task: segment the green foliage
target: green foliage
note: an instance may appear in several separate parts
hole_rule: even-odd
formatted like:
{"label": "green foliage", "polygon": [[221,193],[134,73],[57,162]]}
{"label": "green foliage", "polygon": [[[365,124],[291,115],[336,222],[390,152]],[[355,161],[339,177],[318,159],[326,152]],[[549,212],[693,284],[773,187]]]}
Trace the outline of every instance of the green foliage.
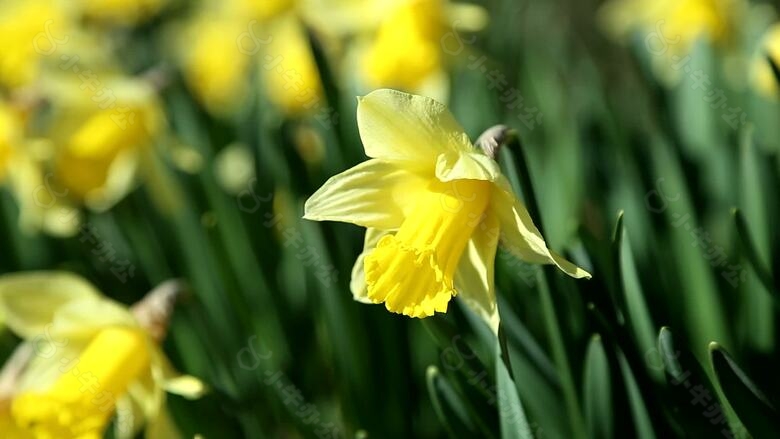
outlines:
{"label": "green foliage", "polygon": [[[654,78],[635,51],[609,43],[595,29],[592,1],[529,2],[518,14],[515,1],[485,2],[495,22],[466,49],[476,56],[487,55],[489,65],[525,96],[525,107],[538,107],[543,118],[530,129],[502,99],[502,93],[463,58],[452,57],[451,108],[473,139],[491,125],[502,123],[514,129],[517,136],[502,149],[499,162],[551,247],[594,274],[592,281],[570,279],[553,269],[516,263],[504,253],[498,254],[496,281],[503,336],[500,342],[466,307],[451,306],[449,313],[421,321],[391,314],[381,306],[354,302],[349,290],[350,271],[364,239],[358,226],[301,221],[304,200],[329,177],[365,159],[355,123],[354,85],[339,83],[322,50],[316,51],[329,102],[340,114],[337,125],[320,125],[314,120],[284,120],[255,88],[247,94],[257,97],[247,114],[237,120],[217,121],[203,113],[177,77],[163,95],[174,133],[204,157],[205,169],[195,176],[178,170],[167,157],[157,170],[167,192],[141,186],[109,212],[89,213],[87,219],[138,271],[124,284],[79,236],[66,239],[23,235],[16,230],[17,208],[5,191],[0,198],[0,273],[56,267],[81,273],[113,297],[129,305],[166,278],[187,278],[193,295],[178,307],[165,348],[179,369],[204,378],[213,392],[201,401],[171,400],[173,415],[184,432],[209,437],[322,437],[321,428],[332,425],[343,437],[623,438],[628,437],[776,437],[779,428],[778,277],[780,142],[759,120],[780,121],[779,107],[713,74],[713,82],[728,92],[730,106],[742,106],[755,121],[733,130],[687,83],[665,90]],[[218,185],[211,164],[216,154],[233,141],[251,146],[258,174],[239,197],[228,195]],[[313,131],[325,147],[320,162],[300,154],[300,130]],[[7,331],[0,338],[1,359],[7,357],[17,340]],[[317,268],[333,265],[338,279],[321,281]],[[310,403],[320,416],[312,423],[300,411]],[[303,265],[302,251],[318,254],[315,266]],[[267,385],[268,376],[282,372],[284,386]],[[175,199],[180,209],[159,209],[166,199]],[[290,244],[291,235],[300,236],[300,245]]]}

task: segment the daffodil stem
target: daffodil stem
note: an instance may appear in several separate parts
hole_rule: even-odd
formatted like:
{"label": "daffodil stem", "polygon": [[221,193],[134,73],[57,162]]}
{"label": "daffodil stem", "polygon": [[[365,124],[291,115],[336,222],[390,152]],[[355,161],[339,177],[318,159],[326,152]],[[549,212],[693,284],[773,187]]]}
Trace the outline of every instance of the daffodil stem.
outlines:
{"label": "daffodil stem", "polygon": [[[565,403],[568,411],[571,429],[573,437],[584,438],[587,431],[579,402],[578,394],[569,363],[566,347],[555,310],[555,306],[550,290],[554,274],[546,266],[539,278],[539,291],[543,314],[554,361],[561,380]],[[528,165],[519,137],[515,131],[507,129],[502,144],[510,149],[514,159],[512,163],[516,168],[519,179],[520,189],[527,208],[530,214],[542,235],[545,236],[539,206],[534,192]],[[501,151],[504,156],[508,155],[510,151]]]}
{"label": "daffodil stem", "polygon": [[774,302],[777,307],[780,307],[780,295],[777,288],[772,274],[760,257],[759,252],[748,230],[747,222],[740,209],[734,208],[732,214],[734,221],[741,248],[754,270],[758,279],[769,293],[773,295],[775,300]]}
{"label": "daffodil stem", "polygon": [[514,374],[511,365],[510,356],[507,339],[506,332],[503,325],[499,325],[498,333],[498,337],[499,345],[501,353],[501,357],[506,367],[510,377],[514,381]]}
{"label": "daffodil stem", "polygon": [[543,278],[540,274],[539,291],[543,314],[554,361],[559,372],[573,436],[584,438],[587,430],[579,403],[578,395],[569,362],[559,323],[555,311],[555,306],[549,289],[550,271],[547,266],[543,271]]}

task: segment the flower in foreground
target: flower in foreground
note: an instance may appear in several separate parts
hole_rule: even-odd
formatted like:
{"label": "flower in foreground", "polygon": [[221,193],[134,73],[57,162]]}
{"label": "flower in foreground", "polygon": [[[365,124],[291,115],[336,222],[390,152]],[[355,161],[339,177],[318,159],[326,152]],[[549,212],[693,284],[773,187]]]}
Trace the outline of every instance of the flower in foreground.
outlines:
{"label": "flower in foreground", "polygon": [[170,437],[173,432],[165,407],[165,390],[190,397],[198,397],[203,391],[203,384],[193,377],[180,375],[173,370],[153,335],[160,335],[147,321],[127,308],[102,296],[92,285],[78,276],[61,272],[38,272],[0,276],[0,313],[5,314],[7,326],[33,346],[34,354],[20,378],[10,402],[11,418],[18,438],[101,438],[112,417],[116,413],[116,436],[122,438],[133,437],[142,427],[146,426],[146,437]]}
{"label": "flower in foreground", "polygon": [[523,204],[513,193],[507,179],[502,175],[496,162],[474,147],[465,133],[445,106],[429,98],[383,89],[360,98],[357,112],[358,126],[368,160],[330,179],[306,202],[304,219],[351,222],[367,228],[364,253],[357,259],[352,275],[351,289],[357,300],[370,303],[383,303],[389,311],[420,318],[446,311],[451,298],[458,294],[496,331],[498,320],[493,280],[495,254],[499,240],[517,257],[531,263],[554,264],[570,276],[577,278],[590,277],[588,273],[548,249],[544,240]]}

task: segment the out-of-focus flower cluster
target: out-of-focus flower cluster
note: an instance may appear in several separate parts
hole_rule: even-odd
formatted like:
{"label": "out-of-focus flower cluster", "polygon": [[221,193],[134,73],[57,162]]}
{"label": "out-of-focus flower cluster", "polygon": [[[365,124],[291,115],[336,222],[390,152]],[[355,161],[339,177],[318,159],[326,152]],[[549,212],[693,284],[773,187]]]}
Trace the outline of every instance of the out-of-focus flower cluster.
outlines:
{"label": "out-of-focus flower cluster", "polygon": [[[0,184],[10,187],[20,209],[21,229],[71,236],[78,228],[83,207],[100,211],[112,207],[140,182],[156,184],[151,171],[159,155],[169,153],[176,141],[169,129],[161,95],[166,85],[180,78],[194,98],[212,118],[231,120],[245,116],[250,104],[268,108],[286,118],[318,121],[325,126],[336,122],[339,110],[327,102],[320,70],[324,60],[338,86],[358,96],[385,86],[446,101],[449,90],[448,67],[455,57],[445,51],[444,36],[451,31],[477,31],[487,26],[486,12],[478,6],[446,0],[205,0],[194,2],[171,0],[28,0],[9,0],[0,4]],[[622,41],[639,38],[653,55],[653,69],[662,82],[673,85],[682,75],[679,67],[699,42],[715,48],[720,54],[739,54],[745,38],[739,31],[751,9],[745,0],[683,1],[611,0],[600,11],[601,22],[607,33]],[[749,70],[754,87],[767,96],[777,96],[777,83],[773,66],[780,58],[780,33],[775,26],[766,31]]]}
{"label": "out-of-focus flower cluster", "polygon": [[165,7],[165,1],[143,1],[117,2],[93,0],[62,2],[51,0],[5,1],[0,8],[0,43],[4,48],[0,58],[0,179],[13,190],[21,211],[21,227],[28,231],[44,230],[57,235],[72,234],[78,227],[80,205],[99,210],[111,207],[132,187],[139,167],[165,129],[165,120],[155,85],[142,74],[131,75],[116,54],[119,37],[113,38],[113,34],[150,18]]}
{"label": "out-of-focus flower cluster", "polygon": [[[737,59],[738,71],[736,75],[742,77],[745,57],[741,52],[749,40],[747,24],[752,16],[774,16],[775,12],[768,6],[758,6],[744,0],[610,0],[599,12],[602,28],[616,40],[625,42],[634,39],[644,43],[644,48],[653,55],[652,64],[654,72],[660,81],[668,85],[677,84],[683,75],[682,68],[690,58],[697,44],[714,49],[721,59]],[[778,90],[776,76],[773,72],[772,63],[777,64],[780,60],[780,24],[773,24],[764,34],[750,64],[749,73],[752,87],[764,96],[776,98]]]}
{"label": "out-of-focus flower cluster", "polygon": [[474,31],[486,25],[485,11],[475,6],[451,4],[444,0],[365,1],[347,0],[243,0],[184,2],[169,0],[76,0],[11,0],[0,5],[0,103],[0,184],[7,185],[16,197],[22,230],[68,236],[78,230],[83,208],[102,211],[113,206],[139,183],[156,184],[151,172],[160,156],[171,152],[175,140],[169,129],[161,95],[167,85],[180,76],[198,103],[213,117],[229,120],[242,116],[250,103],[267,104],[285,118],[316,119],[331,125],[339,115],[325,100],[319,65],[312,47],[317,47],[341,84],[361,95],[376,87],[393,87],[446,99],[448,83],[440,38],[452,27]]}

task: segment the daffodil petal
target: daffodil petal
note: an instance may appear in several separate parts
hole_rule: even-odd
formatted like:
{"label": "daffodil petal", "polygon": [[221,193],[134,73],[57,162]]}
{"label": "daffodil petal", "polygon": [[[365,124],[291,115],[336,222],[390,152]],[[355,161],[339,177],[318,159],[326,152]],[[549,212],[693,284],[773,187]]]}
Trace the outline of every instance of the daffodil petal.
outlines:
{"label": "daffodil petal", "polygon": [[579,267],[566,259],[562,256],[555,252],[551,250],[549,250],[553,263],[559,268],[567,274],[572,277],[577,278],[591,279],[591,274],[585,270]]}
{"label": "daffodil petal", "polygon": [[117,439],[131,439],[137,436],[143,427],[146,416],[142,408],[132,397],[126,396],[116,399],[116,421],[114,424],[114,434]]}
{"label": "daffodil petal", "polygon": [[463,129],[444,105],[432,99],[388,89],[380,89],[358,99],[357,122],[366,153],[369,157],[395,161],[405,161],[421,167],[433,167],[437,157],[441,153],[472,150],[472,146]]}
{"label": "daffodil petal", "polygon": [[139,157],[138,151],[134,149],[130,149],[118,153],[117,156],[109,167],[106,180],[104,185],[91,191],[85,195],[85,204],[93,210],[101,212],[107,210],[117,203],[124,196],[131,191],[135,182],[136,170],[138,169]]}
{"label": "daffodil petal", "polygon": [[[126,428],[130,429],[136,433],[143,427],[147,427],[159,414],[165,405],[165,392],[163,388],[164,381],[161,363],[164,356],[159,347],[151,343],[149,343],[151,363],[150,367],[134,380],[128,387],[125,397],[118,400],[128,399],[126,406],[132,413],[127,413],[128,417],[132,414],[133,418]],[[118,405],[118,409],[122,407]]]}
{"label": "daffodil petal", "polygon": [[577,278],[591,278],[590,274],[548,249],[543,237],[534,224],[525,206],[512,192],[509,182],[502,176],[497,182],[491,204],[491,210],[497,215],[500,225],[501,239],[504,246],[517,257],[527,262],[543,264],[553,264],[570,276]]}
{"label": "daffodil petal", "polygon": [[438,155],[435,172],[437,178],[441,181],[445,182],[464,179],[476,180],[495,181],[501,175],[499,166],[494,160],[479,152],[460,152],[456,153],[449,153]]}
{"label": "daffodil petal", "polygon": [[69,359],[78,358],[87,344],[76,340],[63,340],[56,337],[44,335],[31,341],[35,354],[27,365],[17,384],[16,392],[46,392],[62,375],[60,359]]}
{"label": "daffodil petal", "polygon": [[365,258],[376,246],[378,241],[388,232],[373,228],[368,228],[365,235],[363,252],[358,256],[353,267],[350,284],[350,289],[353,295],[353,299],[361,303],[372,304],[375,303],[369,299],[366,285],[364,263]]}
{"label": "daffodil petal", "polygon": [[206,392],[207,388],[201,380],[191,375],[179,375],[179,376],[166,380],[164,387],[166,391],[189,399],[197,399],[203,396]]}
{"label": "daffodil petal", "polygon": [[476,5],[462,3],[464,4],[451,4],[447,6],[446,15],[449,23],[456,29],[468,32],[476,32],[482,30],[487,26],[489,19],[488,13],[483,7]]}
{"label": "daffodil petal", "polygon": [[372,1],[339,0],[335,2],[331,0],[304,0],[304,7],[300,8],[300,12],[303,16],[306,23],[311,23],[312,27],[325,33],[326,35],[340,37],[370,32],[378,27],[386,14],[386,8],[382,8],[380,2]]}
{"label": "daffodil petal", "polygon": [[[16,196],[20,211],[19,220],[19,226],[22,231],[28,233],[36,233],[42,230],[54,236],[67,237],[75,235],[79,228],[81,221],[81,215],[79,210],[69,205],[68,200],[61,197],[54,197],[52,192],[59,192],[61,188],[54,191],[45,190],[50,184],[43,172],[38,162],[31,157],[19,154],[15,159],[9,177]],[[27,143],[25,147],[31,147]]]}
{"label": "daffodil petal", "polygon": [[8,327],[23,338],[32,339],[44,334],[46,326],[53,321],[55,314],[65,305],[77,299],[95,299],[99,297],[99,293],[95,287],[79,276],[65,272],[33,272],[35,273],[12,274],[0,276],[0,306],[3,310]]}
{"label": "daffodil petal", "polygon": [[325,184],[306,201],[304,218],[309,220],[346,222],[368,227],[389,230],[399,228],[404,218],[404,212],[411,208],[416,197],[426,186],[425,179],[394,164],[374,159],[362,163],[342,173],[330,178]]}
{"label": "daffodil petal", "polygon": [[[153,352],[151,357],[152,361],[151,367],[145,371],[135,380],[129,385],[127,394],[132,401],[135,410],[140,412],[143,416],[138,419],[142,419],[155,416],[159,409],[164,398],[164,392],[158,382],[161,381],[156,379],[153,370],[156,366],[158,356],[159,352]],[[158,351],[154,347],[152,351]]]}
{"label": "daffodil petal", "polygon": [[129,310],[116,302],[101,297],[95,298],[88,298],[75,299],[60,307],[52,319],[51,334],[62,339],[77,340],[89,339],[104,328],[115,326],[138,326]]}
{"label": "daffodil petal", "polygon": [[[180,438],[181,436],[175,424],[170,417],[166,407],[165,393],[163,392],[170,382],[181,376],[170,363],[167,358],[159,347],[154,346],[152,354],[151,381],[155,384],[151,387],[153,390],[153,397],[149,402],[148,406],[152,409],[147,411],[148,421],[145,433],[146,438],[151,439]],[[181,385],[181,383],[174,383],[171,389],[178,390],[185,390],[190,385]],[[194,396],[191,392],[188,396]]]}
{"label": "daffodil petal", "polygon": [[761,47],[751,64],[751,81],[755,89],[767,97],[774,99],[778,99],[778,81],[767,57],[772,59],[775,64],[780,63],[780,24],[773,24],[767,31],[762,39]]}
{"label": "daffodil petal", "polygon": [[171,417],[166,407],[164,405],[158,414],[155,418],[150,420],[145,432],[145,439],[180,439],[182,436]]}
{"label": "daffodil petal", "polygon": [[265,90],[271,101],[277,105],[288,114],[295,115],[312,112],[312,103],[322,96],[322,86],[317,65],[304,27],[295,15],[277,18],[268,30],[273,37],[268,44],[263,44],[265,52],[269,53],[272,58],[283,53],[283,60],[280,68],[294,71],[296,75],[296,86],[291,88],[289,77],[285,74],[281,74],[275,69],[268,70],[267,66],[262,69]]}
{"label": "daffodil petal", "polygon": [[190,375],[182,374],[176,370],[161,350],[155,347],[155,354],[153,355],[154,367],[157,376],[157,380],[162,382],[162,386],[165,391],[190,399],[197,399],[203,396],[207,392],[208,388],[200,379]]}
{"label": "daffodil petal", "polygon": [[473,234],[464,253],[461,257],[455,276],[455,287],[459,296],[467,306],[484,320],[496,335],[498,331],[499,319],[494,286],[494,274],[495,258],[500,234],[498,219],[490,211]]}

